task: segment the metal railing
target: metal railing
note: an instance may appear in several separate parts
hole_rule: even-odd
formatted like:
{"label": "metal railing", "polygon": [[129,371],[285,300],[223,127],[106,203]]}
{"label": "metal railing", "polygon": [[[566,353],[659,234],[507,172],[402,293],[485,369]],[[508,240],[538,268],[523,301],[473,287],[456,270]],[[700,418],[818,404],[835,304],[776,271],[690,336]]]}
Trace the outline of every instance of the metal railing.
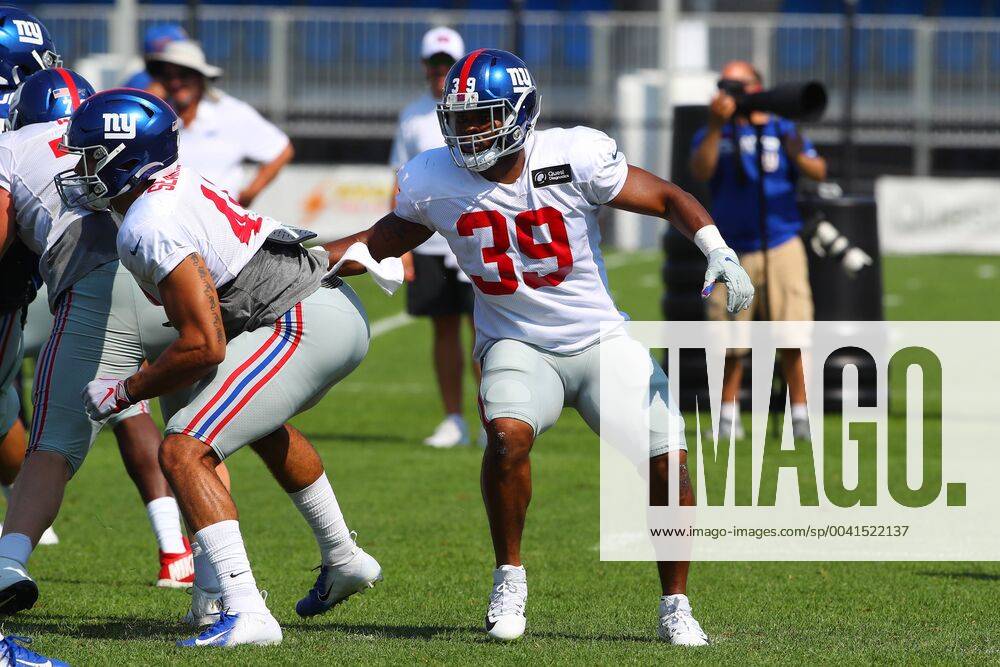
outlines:
{"label": "metal railing", "polygon": [[[419,38],[428,27],[447,23],[462,32],[468,49],[484,46],[510,47],[511,21],[505,12],[310,8],[277,9],[204,5],[201,11],[198,33],[210,61],[226,69],[222,87],[259,108],[299,136],[390,136],[399,110],[423,89],[419,57]],[[924,145],[1000,145],[1000,20],[930,19],[902,16],[862,16],[859,21],[855,55],[858,65],[857,140]],[[557,122],[586,122],[608,127],[613,122],[616,105],[629,103],[615,98],[615,80],[622,74],[658,66],[660,33],[656,13],[630,12],[592,13],[526,12],[524,56],[543,90],[545,117]],[[830,105],[825,124],[813,129],[817,136],[835,140],[843,96],[844,24],[837,15],[721,14],[685,15],[683,20],[703,22],[708,31],[706,62],[713,69],[732,58],[753,59],[770,82],[807,79],[822,80],[830,90]],[[78,58],[110,49],[108,6],[42,6],[39,11],[70,66]],[[152,22],[183,19],[184,6],[140,6],[140,31]]]}

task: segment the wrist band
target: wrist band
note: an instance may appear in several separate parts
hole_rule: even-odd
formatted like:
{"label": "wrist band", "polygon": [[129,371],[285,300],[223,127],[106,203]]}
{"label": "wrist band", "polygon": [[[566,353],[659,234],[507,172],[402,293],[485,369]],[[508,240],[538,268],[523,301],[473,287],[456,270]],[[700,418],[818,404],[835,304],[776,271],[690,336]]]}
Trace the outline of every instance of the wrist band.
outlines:
{"label": "wrist band", "polygon": [[121,383],[121,387],[122,393],[124,397],[130,404],[134,405],[136,401],[131,397],[130,393],[127,388],[127,382],[129,378],[125,378]]}
{"label": "wrist band", "polygon": [[715,225],[707,225],[698,230],[695,234],[693,240],[697,247],[707,256],[714,250],[727,247],[727,245]]}

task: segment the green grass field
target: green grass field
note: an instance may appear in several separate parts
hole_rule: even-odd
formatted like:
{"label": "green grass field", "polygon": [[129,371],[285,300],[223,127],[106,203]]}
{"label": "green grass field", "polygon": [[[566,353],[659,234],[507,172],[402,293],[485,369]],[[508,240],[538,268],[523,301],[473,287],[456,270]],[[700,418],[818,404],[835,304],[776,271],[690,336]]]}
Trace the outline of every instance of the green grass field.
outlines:
{"label": "green grass field", "polygon": [[[268,603],[286,632],[282,646],[193,652],[174,648],[172,641],[189,633],[179,621],[189,602],[186,593],[154,589],[156,546],[137,495],[126,476],[112,439],[104,434],[70,488],[56,527],[63,543],[38,549],[30,565],[42,592],[35,609],[4,621],[5,632],[34,636],[36,650],[79,664],[204,664],[457,663],[461,664],[750,663],[996,663],[1000,658],[1000,563],[702,563],[693,565],[689,589],[696,613],[715,644],[703,649],[678,649],[655,641],[655,614],[659,586],[651,563],[601,563],[598,557],[598,441],[572,411],[540,440],[533,455],[534,495],[525,537],[524,557],[531,581],[528,634],[517,644],[487,643],[480,628],[494,565],[478,483],[481,452],[476,446],[441,452],[418,445],[440,416],[431,377],[428,324],[417,321],[377,336],[362,367],[296,423],[319,447],[351,527],[359,532],[359,542],[383,563],[385,582],[320,618],[304,622],[294,614],[294,602],[311,586],[318,557],[308,528],[250,450],[242,451],[229,462],[244,535],[259,584],[270,592]],[[884,267],[888,319],[1000,319],[1000,258],[891,258]],[[610,277],[619,305],[636,319],[659,319],[659,254],[641,254],[615,261]],[[354,280],[374,323],[402,311],[404,299],[383,297],[366,278]],[[471,386],[466,416],[476,420]]]}

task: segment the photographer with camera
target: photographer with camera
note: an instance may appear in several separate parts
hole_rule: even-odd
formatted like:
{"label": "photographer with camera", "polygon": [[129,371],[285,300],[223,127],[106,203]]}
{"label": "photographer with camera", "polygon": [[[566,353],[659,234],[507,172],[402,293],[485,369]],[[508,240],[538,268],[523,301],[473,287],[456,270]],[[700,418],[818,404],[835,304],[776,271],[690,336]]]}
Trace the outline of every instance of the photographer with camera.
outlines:
{"label": "photographer with camera", "polygon": [[[709,184],[712,197],[711,214],[727,244],[737,252],[759,295],[752,308],[730,317],[749,321],[758,313],[762,319],[785,320],[812,320],[813,307],[805,249],[799,233],[804,223],[796,202],[796,185],[800,175],[820,181],[826,178],[827,164],[792,121],[766,111],[748,108],[747,100],[763,91],[762,76],[749,62],[733,61],[723,67],[718,93],[709,106],[709,124],[697,132],[693,140],[690,167],[693,177]],[[743,437],[737,398],[742,378],[742,358],[745,353],[735,352],[726,358],[719,432],[720,438]],[[809,438],[809,430],[801,353],[784,353],[781,359],[782,370],[789,389],[794,438]],[[725,286],[718,286],[708,299],[707,314],[710,320],[727,320]]]}

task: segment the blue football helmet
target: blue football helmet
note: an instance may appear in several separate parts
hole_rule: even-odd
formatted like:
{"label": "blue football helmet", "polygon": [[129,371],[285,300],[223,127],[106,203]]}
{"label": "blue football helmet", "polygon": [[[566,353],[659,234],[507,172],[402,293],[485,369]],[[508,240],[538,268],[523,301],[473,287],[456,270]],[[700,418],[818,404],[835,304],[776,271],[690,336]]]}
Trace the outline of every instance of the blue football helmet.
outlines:
{"label": "blue football helmet", "polygon": [[135,190],[157,172],[176,162],[178,158],[179,119],[171,107],[155,95],[135,89],[112,89],[92,95],[74,112],[60,147],[63,151],[80,155],[81,159],[76,168],[56,174],[54,181],[64,203],[70,207],[81,206],[93,210],[107,210],[112,198]]}
{"label": "blue football helmet", "polygon": [[61,66],[62,60],[56,51],[48,30],[37,18],[21,9],[10,6],[0,6],[0,91],[10,91],[14,89],[31,74],[37,71]]}
{"label": "blue football helmet", "polygon": [[540,96],[526,64],[514,54],[499,49],[478,49],[461,58],[448,72],[443,100],[437,106],[437,113],[443,136],[455,163],[474,171],[481,172],[495,165],[499,159],[520,150],[533,128],[540,110]]}
{"label": "blue football helmet", "polygon": [[84,100],[95,94],[94,88],[81,76],[71,70],[60,68],[54,68],[34,73],[24,80],[10,98],[9,115],[5,122],[8,130],[15,130],[31,124],[54,121],[71,116]]}

